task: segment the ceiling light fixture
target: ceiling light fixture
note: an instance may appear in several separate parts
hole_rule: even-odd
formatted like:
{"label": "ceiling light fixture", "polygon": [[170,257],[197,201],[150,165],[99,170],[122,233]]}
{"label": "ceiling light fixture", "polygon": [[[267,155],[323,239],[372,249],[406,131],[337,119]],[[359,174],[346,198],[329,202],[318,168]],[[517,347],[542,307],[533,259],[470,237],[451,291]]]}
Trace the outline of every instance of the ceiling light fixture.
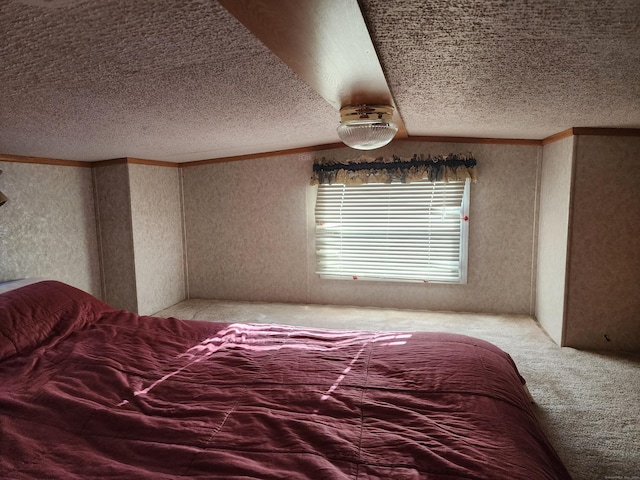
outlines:
{"label": "ceiling light fixture", "polygon": [[340,112],[341,116],[341,122],[337,130],[338,135],[343,142],[348,146],[355,149],[364,150],[371,150],[387,145],[394,137],[398,130],[398,127],[392,120],[394,108],[388,105],[360,105],[356,106],[348,106],[341,108]]}

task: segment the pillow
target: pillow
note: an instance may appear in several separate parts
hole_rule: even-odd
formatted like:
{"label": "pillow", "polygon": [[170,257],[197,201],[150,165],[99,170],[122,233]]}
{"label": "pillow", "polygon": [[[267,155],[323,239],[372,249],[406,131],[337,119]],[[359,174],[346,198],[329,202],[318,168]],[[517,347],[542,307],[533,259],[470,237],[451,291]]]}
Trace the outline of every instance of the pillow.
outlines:
{"label": "pillow", "polygon": [[58,281],[40,281],[0,294],[0,360],[19,354],[25,354],[43,345],[53,345],[73,332],[97,321],[105,311],[110,311],[114,309],[87,293]]}

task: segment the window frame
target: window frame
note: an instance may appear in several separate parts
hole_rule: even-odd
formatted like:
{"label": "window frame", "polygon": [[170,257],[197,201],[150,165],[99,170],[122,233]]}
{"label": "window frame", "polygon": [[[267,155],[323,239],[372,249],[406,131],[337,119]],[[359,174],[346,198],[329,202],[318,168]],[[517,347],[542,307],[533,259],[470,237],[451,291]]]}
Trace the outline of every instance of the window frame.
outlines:
{"label": "window frame", "polygon": [[[455,285],[463,285],[467,283],[468,273],[469,212],[470,196],[470,180],[466,179],[452,182],[431,182],[427,180],[405,184],[394,182],[390,184],[336,185],[318,185],[314,212],[315,216],[314,242],[315,246],[315,271],[322,279],[339,280],[355,280],[412,283],[431,283]],[[320,252],[321,248],[326,250],[327,235],[323,236],[318,227],[324,226],[325,217],[319,213],[319,201],[323,195],[321,189],[352,189],[370,186],[379,186],[385,189],[392,188],[394,184],[416,186],[422,183],[433,189],[432,195],[441,194],[448,185],[464,183],[463,192],[460,200],[459,213],[460,221],[459,226],[458,245],[457,270],[458,274],[455,279],[446,279],[438,278],[428,275],[423,275],[419,278],[414,274],[406,273],[391,277],[375,274],[366,274],[345,270],[341,273],[336,274],[334,270],[323,267],[323,262],[330,263]],[[433,229],[433,220],[432,216],[427,216],[427,223],[431,222],[431,228]],[[438,186],[438,191],[434,190]],[[382,215],[382,211],[377,212]]]}

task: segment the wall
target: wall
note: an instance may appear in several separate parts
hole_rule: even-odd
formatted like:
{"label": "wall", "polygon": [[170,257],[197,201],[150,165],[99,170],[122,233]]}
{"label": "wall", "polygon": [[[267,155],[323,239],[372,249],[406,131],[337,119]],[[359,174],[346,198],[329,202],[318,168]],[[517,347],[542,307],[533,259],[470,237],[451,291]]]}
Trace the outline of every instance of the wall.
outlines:
{"label": "wall", "polygon": [[184,169],[186,239],[187,243],[189,291],[190,298],[219,298],[241,300],[289,302],[306,302],[308,289],[307,260],[307,197],[310,174],[310,161],[306,156],[290,155],[281,157],[190,167]]}
{"label": "wall", "polygon": [[181,301],[186,298],[186,287],[184,261],[181,174],[179,169],[159,166],[129,164],[129,173],[136,283],[138,302],[138,312],[142,314],[151,314]]}
{"label": "wall", "polygon": [[315,188],[308,186],[313,158],[323,156],[337,159],[354,158],[354,151],[346,148],[321,152],[184,168],[185,212],[190,297],[266,301],[342,304],[420,309],[533,314],[534,303],[536,204],[536,191],[539,146],[402,142],[375,152],[409,157],[414,153],[448,154],[472,152],[478,160],[479,181],[471,187],[469,270],[467,285],[450,285],[324,280],[314,274],[313,215]]}
{"label": "wall", "polygon": [[99,234],[103,269],[104,297],[106,302],[115,307],[149,315],[178,302],[186,298],[184,262],[181,176],[178,168],[127,163],[116,163],[94,168],[96,199],[99,221]]}
{"label": "wall", "polygon": [[540,187],[536,295],[535,310],[537,320],[555,342],[562,345],[563,339],[565,300],[565,292],[567,273],[567,256],[569,229],[569,218],[574,151],[574,136],[543,146],[543,154]]}
{"label": "wall", "polygon": [[101,297],[101,287],[91,172],[90,168],[8,162],[0,162],[0,189],[9,197],[9,201],[0,208],[0,281],[29,277],[44,277],[64,282]]}
{"label": "wall", "polygon": [[136,288],[136,277],[133,244],[133,230],[130,204],[129,171],[128,164],[122,164],[103,166],[93,169],[94,175],[95,201],[98,219],[99,240],[102,275],[103,300],[116,308],[129,310],[134,312],[138,310],[138,302]]}
{"label": "wall", "polygon": [[565,344],[576,348],[634,350],[640,350],[640,236],[640,196],[638,192],[640,181],[640,137],[577,136],[573,207],[571,225],[569,273]]}
{"label": "wall", "polygon": [[[408,157],[415,152],[437,154],[472,152],[478,160],[479,182],[471,187],[469,272],[468,285],[410,284],[322,280],[314,273],[313,218],[315,188],[308,185],[313,158],[324,156],[341,160],[355,156],[353,150],[343,149],[192,167],[181,169],[124,163],[95,168],[1,162],[0,188],[11,200],[0,209],[0,281],[29,277],[54,278],[76,286],[121,307],[151,314],[186,297],[184,258],[187,240],[190,297],[309,303],[325,303],[440,310],[534,314],[534,309],[541,325],[557,343],[578,348],[636,350],[640,348],[640,296],[634,293],[640,284],[640,196],[636,194],[640,178],[640,137],[577,135],[539,147],[477,144],[401,143],[384,148],[383,153]],[[184,178],[184,212],[181,174]],[[536,222],[539,201],[539,228]],[[100,274],[101,257],[104,275]]]}

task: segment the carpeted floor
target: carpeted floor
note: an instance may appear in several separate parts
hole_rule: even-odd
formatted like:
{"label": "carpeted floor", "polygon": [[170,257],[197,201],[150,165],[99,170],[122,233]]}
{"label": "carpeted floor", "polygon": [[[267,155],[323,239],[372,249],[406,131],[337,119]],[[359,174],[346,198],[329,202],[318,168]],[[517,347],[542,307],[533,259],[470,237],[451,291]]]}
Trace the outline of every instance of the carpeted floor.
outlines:
{"label": "carpeted floor", "polygon": [[522,316],[449,313],[367,308],[250,303],[201,300],[188,300],[155,314],[161,316],[229,322],[275,323],[340,329],[441,331],[464,334],[490,341],[511,354],[524,378],[535,401],[534,408],[546,433],[575,480],[640,480],[640,353],[609,353],[589,352],[557,347],[531,317]]}

